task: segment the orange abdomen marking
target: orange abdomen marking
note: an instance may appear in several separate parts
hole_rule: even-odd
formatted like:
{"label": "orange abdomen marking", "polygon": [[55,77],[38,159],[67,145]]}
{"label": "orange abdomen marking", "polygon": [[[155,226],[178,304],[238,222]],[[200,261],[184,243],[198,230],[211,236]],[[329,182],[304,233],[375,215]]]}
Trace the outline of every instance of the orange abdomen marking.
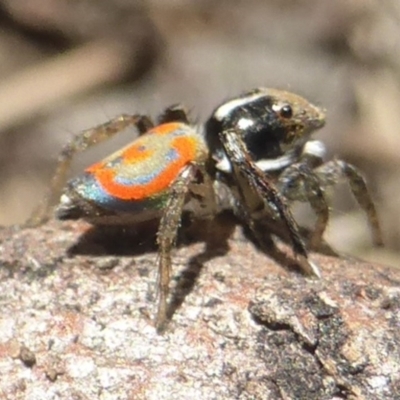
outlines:
{"label": "orange abdomen marking", "polygon": [[140,201],[156,197],[163,194],[175,180],[184,167],[190,163],[203,163],[207,153],[203,139],[190,127],[181,123],[169,123],[158,126],[136,140],[130,145],[99,163],[94,164],[86,170],[96,181],[99,187],[96,196],[97,200],[100,195],[99,190],[103,192],[104,196],[111,197],[117,200],[132,201]]}

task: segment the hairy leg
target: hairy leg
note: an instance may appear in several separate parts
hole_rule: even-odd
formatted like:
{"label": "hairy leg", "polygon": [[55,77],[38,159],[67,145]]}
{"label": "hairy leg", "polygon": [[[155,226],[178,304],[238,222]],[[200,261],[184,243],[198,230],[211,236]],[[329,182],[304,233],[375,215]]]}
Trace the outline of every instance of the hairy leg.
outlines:
{"label": "hairy leg", "polygon": [[185,203],[185,199],[189,191],[189,185],[195,180],[197,168],[195,165],[189,165],[180,174],[171,187],[169,198],[165,207],[163,215],[160,221],[157,240],[159,245],[158,286],[158,306],[156,318],[156,327],[159,332],[163,331],[168,318],[167,311],[167,301],[168,297],[171,271],[171,253],[176,241],[178,229],[181,221],[181,217]]}
{"label": "hairy leg", "polygon": [[51,181],[48,193],[43,201],[30,217],[27,222],[27,226],[35,226],[44,222],[48,218],[51,207],[57,202],[67,179],[67,175],[73,159],[75,155],[84,151],[95,145],[104,141],[110,138],[131,126],[135,126],[138,130],[140,135],[144,133],[153,126],[151,119],[144,115],[127,115],[123,114],[107,122],[90,129],[81,132],[73,137],[71,141],[66,144],[58,157],[56,169]]}
{"label": "hairy leg", "polygon": [[374,245],[379,246],[383,246],[383,237],[375,205],[372,199],[364,178],[361,173],[356,167],[341,160],[332,160],[322,165],[315,169],[315,173],[318,177],[321,183],[321,186],[330,186],[334,185],[344,178],[348,181],[351,190],[356,200],[367,216],[371,231]]}
{"label": "hairy leg", "polygon": [[[307,274],[319,277],[320,273],[317,267],[309,260],[307,251],[300,235],[298,227],[288,207],[283,198],[275,187],[268,179],[265,173],[258,168],[249,156],[245,146],[238,133],[233,130],[228,130],[220,132],[220,137],[232,166],[238,182],[239,190],[244,203],[248,205],[249,192],[240,189],[241,183],[248,186],[250,190],[255,192],[257,198],[262,200],[267,208],[273,209],[286,226],[288,230],[292,243],[293,251],[298,262],[301,267]],[[257,239],[263,237],[263,233],[256,231],[259,224],[249,223],[250,228],[255,229],[254,233]],[[249,215],[253,214],[250,210]]]}
{"label": "hairy leg", "polygon": [[294,201],[308,202],[315,213],[317,218],[309,243],[309,247],[313,249],[317,249],[321,243],[323,234],[325,232],[329,219],[329,207],[325,197],[324,190],[317,176],[308,164],[306,159],[301,163],[296,163],[286,168],[279,177],[277,183],[277,187],[282,195],[291,202]]}

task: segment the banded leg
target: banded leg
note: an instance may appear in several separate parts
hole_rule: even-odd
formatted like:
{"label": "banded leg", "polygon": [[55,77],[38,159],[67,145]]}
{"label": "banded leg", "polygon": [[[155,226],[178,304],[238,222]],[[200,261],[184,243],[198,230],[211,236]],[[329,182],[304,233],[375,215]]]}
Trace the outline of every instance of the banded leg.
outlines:
{"label": "banded leg", "polygon": [[189,191],[189,185],[194,181],[197,169],[196,165],[189,165],[183,170],[170,189],[170,194],[162,217],[160,221],[157,240],[159,245],[158,288],[158,306],[156,318],[156,327],[158,332],[162,332],[168,319],[167,310],[167,301],[168,297],[171,271],[171,253],[176,241],[178,229],[181,221],[181,217],[185,201],[186,196]]}
{"label": "banded leg", "polygon": [[49,191],[45,198],[36,210],[31,215],[26,224],[29,226],[35,226],[45,222],[48,218],[51,207],[57,202],[66,182],[71,163],[75,154],[80,153],[95,145],[108,139],[131,126],[135,126],[138,130],[140,135],[148,131],[153,125],[151,119],[144,115],[125,115],[125,114],[112,119],[105,123],[84,131],[73,137],[71,141],[66,144],[58,157],[56,169],[51,181]]}
{"label": "banded leg", "polygon": [[357,202],[363,211],[366,213],[369,225],[371,230],[373,242],[375,246],[383,246],[383,237],[376,209],[367,187],[365,179],[356,167],[341,160],[332,160],[315,169],[315,173],[318,177],[322,186],[330,186],[334,185],[343,178],[346,178],[349,184],[351,190]]}
{"label": "banded leg", "polygon": [[[259,169],[249,157],[245,145],[238,134],[233,130],[227,130],[220,133],[220,138],[226,152],[236,174],[240,185],[240,177],[251,186],[258,196],[264,203],[267,208],[272,208],[281,219],[287,228],[292,242],[292,249],[299,264],[304,271],[308,274],[320,277],[320,273],[317,266],[309,260],[307,251],[299,232],[299,229],[289,209],[280,195],[278,191],[268,179],[264,172]],[[248,204],[246,200],[246,194],[242,191],[241,195],[245,203]],[[251,222],[250,227],[254,229],[259,225]],[[254,232],[257,238],[262,237],[260,232]]]}
{"label": "banded leg", "polygon": [[307,163],[307,159],[304,162],[291,165],[284,170],[278,179],[277,186],[281,194],[290,201],[295,201],[308,202],[316,215],[317,219],[309,243],[309,247],[317,250],[321,243],[323,234],[325,232],[329,218],[329,207],[325,197],[324,190],[317,176]]}

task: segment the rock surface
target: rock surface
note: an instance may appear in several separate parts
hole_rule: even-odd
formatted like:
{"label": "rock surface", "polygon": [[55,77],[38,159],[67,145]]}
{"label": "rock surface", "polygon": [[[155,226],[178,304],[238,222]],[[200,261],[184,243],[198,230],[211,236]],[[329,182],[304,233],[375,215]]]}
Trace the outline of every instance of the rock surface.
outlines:
{"label": "rock surface", "polygon": [[155,307],[156,257],[153,235],[131,232],[99,231],[82,222],[62,223],[52,221],[38,229],[10,228],[0,230],[0,263],[0,399],[105,399],[391,399],[400,398],[400,271],[355,260],[312,254],[312,259],[319,264],[323,274],[323,280],[310,280],[294,269],[283,267],[261,252],[236,229],[231,236],[230,228],[220,226],[207,232],[209,246],[199,239],[178,247],[174,255],[172,319],[164,335],[156,334],[152,321]]}

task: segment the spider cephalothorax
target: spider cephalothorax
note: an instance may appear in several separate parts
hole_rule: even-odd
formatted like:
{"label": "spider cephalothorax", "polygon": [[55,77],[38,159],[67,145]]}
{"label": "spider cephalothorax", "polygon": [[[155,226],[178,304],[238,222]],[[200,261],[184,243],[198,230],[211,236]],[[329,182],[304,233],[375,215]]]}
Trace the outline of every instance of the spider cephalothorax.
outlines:
{"label": "spider cephalothorax", "polygon": [[324,145],[310,138],[313,132],[324,125],[324,112],[301,97],[288,92],[260,88],[225,102],[214,111],[202,131],[191,124],[185,110],[180,106],[169,107],[159,116],[157,125],[145,115],[123,115],[82,133],[65,146],[60,155],[47,200],[31,218],[30,224],[37,224],[45,220],[51,206],[59,198],[66,181],[66,175],[74,155],[114,135],[130,126],[136,126],[140,136],[126,147],[86,169],[85,173],[67,182],[55,214],[61,219],[83,218],[94,224],[130,224],[160,218],[158,235],[159,253],[159,301],[156,322],[158,330],[162,329],[167,319],[167,305],[171,268],[171,255],[183,212],[193,213],[199,218],[208,218],[230,208],[251,230],[261,246],[271,245],[271,240],[264,230],[262,222],[267,216],[281,220],[288,232],[296,260],[306,273],[319,276],[319,270],[309,259],[305,243],[287,205],[296,200],[309,202],[318,217],[310,243],[314,247],[318,246],[328,221],[329,211],[324,192],[325,187],[336,183],[343,177],[348,178],[352,190],[361,207],[366,211],[376,244],[381,244],[382,240],[375,209],[363,179],[356,168],[340,160],[323,162]]}
{"label": "spider cephalothorax", "polygon": [[[206,136],[212,156],[216,163],[217,176],[227,180],[239,199],[239,207],[238,214],[243,214],[245,220],[253,220],[260,218],[260,208],[263,207],[267,213],[281,217],[288,227],[295,250],[299,255],[304,254],[304,248],[298,239],[297,229],[292,222],[286,205],[292,201],[308,201],[318,217],[310,241],[310,247],[318,248],[329,217],[329,209],[325,196],[325,188],[333,185],[343,178],[347,179],[355,198],[368,216],[375,244],[382,245],[382,237],[374,205],[370,197],[363,177],[355,167],[341,160],[334,160],[324,163],[325,147],[320,141],[310,139],[313,133],[325,124],[325,116],[323,111],[298,95],[280,90],[260,88],[224,103],[216,109],[207,123]],[[311,265],[310,273],[318,274],[317,270]],[[262,232],[255,232],[257,237],[262,236]],[[302,262],[306,270],[308,262]]]}
{"label": "spider cephalothorax", "polygon": [[228,130],[236,132],[244,143],[251,158],[261,170],[275,170],[280,169],[294,162],[298,157],[304,145],[315,130],[321,128],[325,121],[325,116],[322,110],[316,107],[301,97],[291,93],[272,89],[257,89],[225,103],[216,109],[207,123],[207,140],[217,162],[217,168],[223,171],[230,170],[230,164],[221,144],[219,133]]}

